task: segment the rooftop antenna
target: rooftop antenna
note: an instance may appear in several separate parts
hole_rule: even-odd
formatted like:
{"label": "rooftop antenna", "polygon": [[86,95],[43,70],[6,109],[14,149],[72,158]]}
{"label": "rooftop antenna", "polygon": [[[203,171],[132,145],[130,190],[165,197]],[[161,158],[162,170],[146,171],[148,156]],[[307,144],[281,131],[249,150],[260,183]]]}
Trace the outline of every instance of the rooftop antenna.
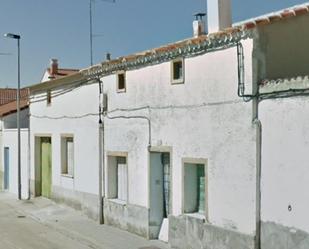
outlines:
{"label": "rooftop antenna", "polygon": [[[93,33],[93,12],[92,14],[93,8],[93,2],[94,4],[95,0],[89,0],[89,13],[90,29],[90,60],[91,67],[93,64],[93,39],[95,35]],[[117,1],[115,0],[99,0],[103,2],[115,3]],[[101,36],[100,34],[99,36]]]}
{"label": "rooftop antenna", "polygon": [[0,51],[0,56],[4,56],[13,55],[10,53],[1,53]]}

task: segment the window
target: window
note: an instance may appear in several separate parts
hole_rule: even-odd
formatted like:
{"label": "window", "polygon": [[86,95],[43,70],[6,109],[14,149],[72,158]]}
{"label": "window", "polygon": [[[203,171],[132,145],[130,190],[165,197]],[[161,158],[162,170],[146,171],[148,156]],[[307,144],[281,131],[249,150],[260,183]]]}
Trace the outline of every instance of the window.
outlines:
{"label": "window", "polygon": [[193,213],[206,214],[206,197],[205,199],[206,191],[206,183],[205,164],[193,163],[184,163],[184,213]]}
{"label": "window", "polygon": [[184,83],[184,60],[182,59],[178,59],[171,62],[171,80],[172,84],[177,84]]}
{"label": "window", "polygon": [[124,156],[108,156],[108,180],[107,178],[108,184],[108,198],[113,199],[117,199],[124,202],[127,202],[128,196],[127,198],[128,192],[128,179],[127,158]]}
{"label": "window", "polygon": [[51,105],[51,97],[52,99],[51,94],[51,90],[47,90],[47,95],[46,93],[47,98],[46,96],[47,104],[47,105]]}
{"label": "window", "polygon": [[74,141],[73,137],[69,136],[71,137],[62,137],[61,140],[61,162],[62,160],[61,166],[62,168],[61,173],[65,175],[67,175],[73,177],[74,173]]}
{"label": "window", "polygon": [[125,92],[126,90],[126,77],[124,72],[120,73],[118,73],[117,76],[117,92]]}

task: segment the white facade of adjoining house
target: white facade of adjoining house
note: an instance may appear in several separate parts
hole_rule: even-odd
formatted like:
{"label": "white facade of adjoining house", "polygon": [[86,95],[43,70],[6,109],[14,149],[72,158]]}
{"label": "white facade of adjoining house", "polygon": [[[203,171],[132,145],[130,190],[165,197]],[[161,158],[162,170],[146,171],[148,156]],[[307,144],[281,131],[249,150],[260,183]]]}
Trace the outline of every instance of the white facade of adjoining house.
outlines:
{"label": "white facade of adjoining house", "polygon": [[[7,191],[11,192],[17,195],[18,193],[18,141],[17,124],[16,113],[6,115],[1,118],[1,157],[2,185],[3,189]],[[30,143],[29,142],[29,137],[28,108],[20,111],[21,142],[20,140],[21,172],[21,197],[24,199],[29,197],[29,167],[30,163],[29,150]]]}
{"label": "white facade of adjoining house", "polygon": [[[98,201],[98,169],[99,165],[98,158],[99,151],[98,148],[99,118],[95,114],[99,112],[99,96],[97,83],[76,88],[71,91],[67,92],[56,97],[51,96],[51,103],[47,104],[46,91],[42,91],[36,94],[32,93],[32,101],[30,105],[31,141],[31,168],[32,192],[36,195],[40,195],[40,176],[36,175],[39,170],[41,162],[40,153],[40,138],[51,138],[51,198],[61,202],[65,202],[79,209],[84,209],[89,216],[96,218],[98,214],[98,209],[97,205]],[[71,155],[73,163],[73,173],[68,174],[62,170],[63,158],[62,154],[65,146],[61,142],[65,137],[70,137],[73,141],[74,147]],[[62,91],[61,87],[57,89],[58,93]],[[87,114],[84,118],[80,116]]]}
{"label": "white facade of adjoining house", "polygon": [[[206,207],[205,214],[206,224],[211,224],[222,228],[229,229],[248,235],[255,235],[255,127],[252,123],[252,103],[246,103],[237,96],[238,79],[237,70],[237,53],[235,47],[224,50],[184,59],[184,84],[171,84],[171,62],[164,63],[126,72],[126,92],[117,92],[117,75],[103,77],[104,91],[108,97],[108,115],[104,118],[106,163],[106,188],[108,192],[109,180],[109,165],[108,156],[119,153],[127,153],[128,181],[128,199],[126,205],[112,200],[106,200],[105,219],[109,223],[140,234],[150,236],[146,226],[152,223],[141,214],[151,212],[151,169],[150,154],[148,150],[148,142],[149,136],[147,120],[137,119],[111,119],[107,117],[128,116],[142,116],[150,118],[151,128],[151,152],[169,151],[171,160],[171,215],[178,217],[183,215],[184,163],[196,160],[207,160],[206,181],[208,188],[206,196]],[[252,79],[252,61],[251,57],[253,46],[252,40],[243,41],[246,57],[246,81],[251,89]],[[200,221],[200,217],[195,219],[197,225]],[[117,111],[117,109],[129,109],[126,111]],[[147,106],[142,110],[132,111]],[[188,226],[180,229],[190,229]],[[176,226],[176,222],[169,225]],[[192,241],[196,235],[192,235]]]}

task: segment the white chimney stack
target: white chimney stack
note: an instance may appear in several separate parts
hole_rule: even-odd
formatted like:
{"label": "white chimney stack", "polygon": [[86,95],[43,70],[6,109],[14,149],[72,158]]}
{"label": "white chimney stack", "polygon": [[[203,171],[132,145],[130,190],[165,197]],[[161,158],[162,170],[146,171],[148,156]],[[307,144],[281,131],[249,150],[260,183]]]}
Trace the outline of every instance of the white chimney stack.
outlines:
{"label": "white chimney stack", "polygon": [[224,29],[232,26],[231,5],[231,1],[229,0],[207,0],[207,6],[208,12],[207,10],[208,22],[208,32],[210,33],[214,33],[220,31]]}
{"label": "white chimney stack", "polygon": [[205,34],[206,33],[205,30],[205,23],[203,19],[203,17],[207,14],[203,13],[198,13],[194,15],[196,19],[194,20],[193,25],[193,34],[196,39],[198,37]]}

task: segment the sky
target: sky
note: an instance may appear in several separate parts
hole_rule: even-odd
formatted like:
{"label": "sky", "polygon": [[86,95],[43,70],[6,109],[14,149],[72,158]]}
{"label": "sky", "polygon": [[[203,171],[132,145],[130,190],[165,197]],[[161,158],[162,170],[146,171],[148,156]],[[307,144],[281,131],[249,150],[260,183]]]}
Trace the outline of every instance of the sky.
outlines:
{"label": "sky", "polygon": [[[26,86],[40,82],[44,72],[49,65],[49,60],[56,57],[59,61],[59,68],[75,68],[80,69],[88,67],[90,63],[89,34],[89,0],[0,0],[0,87],[17,87],[17,45],[16,40],[6,38],[2,35],[9,32],[21,35],[21,85]],[[206,12],[207,0],[116,0],[116,3],[111,3],[106,0],[94,0],[93,15],[93,51],[95,64],[104,60],[106,52],[110,52],[113,58],[130,54],[136,52],[142,51],[187,38],[192,37],[192,28],[193,14],[199,12]],[[304,3],[304,0],[232,0],[232,10],[233,22],[237,22],[295,5]]]}

